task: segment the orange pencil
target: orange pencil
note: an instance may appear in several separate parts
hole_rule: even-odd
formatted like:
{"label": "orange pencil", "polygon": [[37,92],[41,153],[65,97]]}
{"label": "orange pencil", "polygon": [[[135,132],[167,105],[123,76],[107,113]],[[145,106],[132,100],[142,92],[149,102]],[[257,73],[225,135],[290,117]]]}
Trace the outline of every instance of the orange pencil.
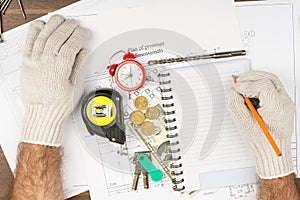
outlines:
{"label": "orange pencil", "polygon": [[[248,97],[244,97],[245,102],[248,107],[256,120],[266,137],[270,143],[272,147],[277,155],[277,156],[281,156],[282,154],[279,148],[272,137],[259,114],[253,105]],[[233,76],[234,82],[235,83],[237,82],[236,77],[237,76]]]}

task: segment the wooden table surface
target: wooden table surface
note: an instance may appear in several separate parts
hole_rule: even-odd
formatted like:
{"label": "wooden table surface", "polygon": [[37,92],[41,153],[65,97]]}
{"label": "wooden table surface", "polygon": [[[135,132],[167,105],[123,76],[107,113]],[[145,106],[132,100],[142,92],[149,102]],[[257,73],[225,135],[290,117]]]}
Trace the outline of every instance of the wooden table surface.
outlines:
{"label": "wooden table surface", "polygon": [[[75,2],[79,0],[55,0],[57,1],[49,0],[22,0],[23,4],[27,16],[27,20],[23,19],[21,12],[18,6],[17,1],[12,1],[12,2],[7,11],[3,17],[3,30],[6,31],[25,23],[35,19],[44,15],[48,13],[56,10],[63,7]],[[10,170],[0,145],[0,200],[7,200],[11,191],[12,181],[13,183],[13,176]],[[69,199],[72,200],[90,200],[89,192],[84,193]],[[239,1],[245,1],[241,0]]]}

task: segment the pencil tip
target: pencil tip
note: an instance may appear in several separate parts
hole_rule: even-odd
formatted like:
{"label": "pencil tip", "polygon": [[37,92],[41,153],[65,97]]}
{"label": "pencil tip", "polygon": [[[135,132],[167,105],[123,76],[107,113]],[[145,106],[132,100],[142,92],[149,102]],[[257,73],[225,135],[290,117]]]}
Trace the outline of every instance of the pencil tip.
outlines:
{"label": "pencil tip", "polygon": [[232,75],[233,80],[234,79],[237,79],[239,77],[236,75]]}

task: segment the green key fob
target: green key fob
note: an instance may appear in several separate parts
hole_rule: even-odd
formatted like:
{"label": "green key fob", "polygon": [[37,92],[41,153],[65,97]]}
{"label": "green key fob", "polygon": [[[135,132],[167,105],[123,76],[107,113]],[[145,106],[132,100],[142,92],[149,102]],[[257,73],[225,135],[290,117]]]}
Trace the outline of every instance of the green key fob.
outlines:
{"label": "green key fob", "polygon": [[150,176],[152,180],[156,182],[162,180],[163,174],[160,170],[156,168],[145,154],[141,153],[142,154],[138,154],[137,159],[138,161],[141,165],[147,172]]}

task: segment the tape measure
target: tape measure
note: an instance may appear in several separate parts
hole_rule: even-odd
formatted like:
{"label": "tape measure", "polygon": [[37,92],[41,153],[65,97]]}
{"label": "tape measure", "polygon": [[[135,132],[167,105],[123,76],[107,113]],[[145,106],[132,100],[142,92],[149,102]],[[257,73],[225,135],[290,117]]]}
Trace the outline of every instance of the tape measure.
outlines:
{"label": "tape measure", "polygon": [[81,114],[82,114],[82,118],[85,124],[88,131],[91,135],[96,135],[108,138],[111,142],[115,142],[120,144],[124,144],[126,140],[124,120],[123,111],[122,97],[117,91],[107,88],[91,91],[84,99],[82,103]]}

